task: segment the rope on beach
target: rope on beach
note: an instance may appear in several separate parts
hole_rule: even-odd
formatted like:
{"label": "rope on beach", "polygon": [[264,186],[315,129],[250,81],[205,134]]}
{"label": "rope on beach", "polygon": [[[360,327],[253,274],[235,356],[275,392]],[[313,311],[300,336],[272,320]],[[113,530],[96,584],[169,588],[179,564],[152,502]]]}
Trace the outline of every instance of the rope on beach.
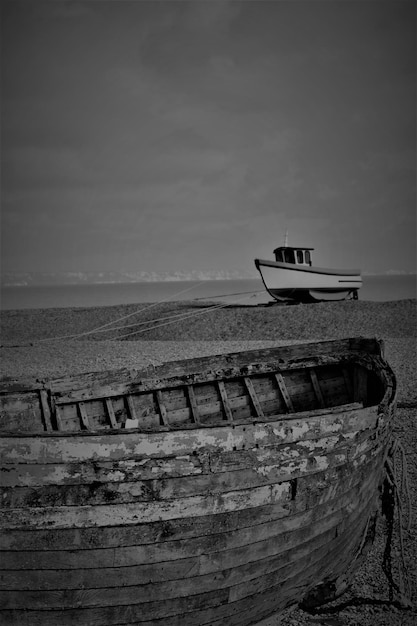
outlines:
{"label": "rope on beach", "polygon": [[[211,311],[226,307],[239,302],[240,301],[234,301],[231,303],[229,302],[218,305],[210,306],[195,313],[186,313],[182,312],[162,317],[149,320],[138,321],[133,323],[115,327],[109,328],[98,329],[95,333],[110,332],[120,330],[124,330],[128,328],[135,327],[148,324],[154,324],[161,321],[170,320],[180,321],[188,317],[193,317]],[[156,326],[151,326],[144,331],[153,329],[158,327]]]}
{"label": "rope on beach", "polygon": [[[31,343],[41,343],[66,339],[75,339],[95,333],[109,327],[111,325],[148,310],[154,307],[174,299],[183,294],[201,285],[202,281],[167,298],[158,301],[128,314],[115,319],[102,325],[81,333],[76,334],[64,335],[41,339],[32,341]],[[116,329],[107,329],[111,331]]]}
{"label": "rope on beach", "polygon": [[[119,340],[137,334],[142,333],[181,321],[186,319],[190,319],[203,314],[232,305],[237,304],[246,299],[248,294],[258,294],[263,292],[263,290],[244,292],[240,292],[240,294],[225,294],[222,296],[215,296],[203,298],[194,298],[193,301],[200,300],[209,300],[216,297],[229,297],[243,294],[242,298],[218,305],[208,307],[195,313],[187,314],[179,313],[151,320],[147,320],[126,325],[120,326],[112,326],[117,323],[149,310],[159,305],[173,300],[177,300],[179,296],[201,285],[203,281],[174,294],[168,298],[158,301],[101,325],[89,330],[80,333],[56,336],[32,340],[31,345],[42,343],[73,339],[78,339],[89,335],[116,331],[147,324],[154,324],[144,329],[136,330],[113,338]],[[155,324],[165,320],[170,320],[160,324]]]}
{"label": "rope on beach", "polygon": [[[404,531],[409,531],[411,527],[412,506],[408,478],[407,465],[405,451],[398,439],[394,439],[392,446],[385,464],[386,474],[383,488],[382,501],[382,512],[386,519],[387,529],[387,538],[383,558],[382,567],[389,584],[390,601],[393,603],[394,589],[398,595],[400,604],[405,607],[411,606],[411,600],[412,592],[404,554]],[[397,512],[398,540],[399,546],[398,583],[395,582],[393,574],[392,549],[395,521],[395,512]],[[404,497],[407,505],[407,524],[404,523],[403,508],[403,501]],[[400,468],[397,470],[396,455],[398,451],[400,455]],[[397,478],[399,472],[402,483],[398,484]]]}
{"label": "rope on beach", "polygon": [[[202,310],[195,313],[187,314],[179,314],[165,318],[171,320],[161,324],[154,325],[144,329],[139,329],[139,330],[130,332],[123,335],[119,335],[116,339],[119,340],[134,335],[139,334],[165,326],[182,321],[186,319],[190,319],[206,313],[226,307],[230,306],[230,304],[238,304],[241,300],[246,299],[246,295],[245,297],[241,298],[230,303],[225,303],[218,305],[206,307],[206,308]],[[151,320],[146,322],[140,322],[139,324],[153,323],[160,320]],[[178,318],[180,319],[175,319],[172,321],[172,318]]]}
{"label": "rope on beach", "polygon": [[226,294],[212,295],[204,297],[194,298],[194,301],[207,300],[208,300],[225,297],[227,295],[228,297],[242,295],[257,294],[262,292],[263,294],[264,290],[258,290],[254,291],[238,292],[230,294]]}

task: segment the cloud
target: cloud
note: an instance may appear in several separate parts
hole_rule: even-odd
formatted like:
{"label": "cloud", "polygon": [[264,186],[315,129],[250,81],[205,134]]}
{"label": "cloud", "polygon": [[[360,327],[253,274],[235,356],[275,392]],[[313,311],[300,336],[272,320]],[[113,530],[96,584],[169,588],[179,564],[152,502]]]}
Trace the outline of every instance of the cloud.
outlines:
{"label": "cloud", "polygon": [[187,3],[185,15],[185,26],[192,31],[196,29],[211,31],[222,29],[226,30],[239,14],[241,9],[240,3],[235,0],[214,0],[210,1],[202,1],[198,2],[192,1]]}
{"label": "cloud", "polygon": [[88,180],[88,173],[85,155],[73,149],[63,147],[59,148],[27,146],[12,148],[5,151],[4,160],[4,174],[7,187],[10,190],[14,188],[20,189],[53,188],[60,188]]}
{"label": "cloud", "polygon": [[400,172],[405,172],[410,171],[415,173],[416,169],[416,152],[412,150],[406,150],[399,152],[371,152],[367,154],[365,159],[360,162],[359,166],[362,171],[369,172],[374,171],[391,173]]}
{"label": "cloud", "polygon": [[[414,153],[415,119],[407,47],[398,45],[403,26],[397,22],[395,30],[376,28],[374,8],[351,2],[335,8],[325,3],[313,7],[274,2],[125,2],[39,3],[37,18],[15,10],[7,29],[3,114],[3,205],[9,254],[17,258],[17,246],[25,246],[25,259],[47,264],[48,240],[60,240],[62,256],[77,264],[77,254],[103,263],[105,247],[110,265],[128,251],[133,265],[152,258],[152,251],[158,247],[158,263],[174,263],[242,262],[268,242],[268,257],[288,224],[295,241],[317,239],[338,256],[338,230],[346,229],[349,253],[375,240],[373,230],[386,219],[401,218],[400,235],[408,226],[406,218],[415,207]],[[56,244],[50,263],[60,253]]]}
{"label": "cloud", "polygon": [[51,2],[39,2],[39,12],[44,10],[47,15],[54,18],[65,19],[77,19],[81,17],[90,16],[94,14],[94,3],[83,0],[68,0],[62,1],[58,2],[54,2],[51,6]]}

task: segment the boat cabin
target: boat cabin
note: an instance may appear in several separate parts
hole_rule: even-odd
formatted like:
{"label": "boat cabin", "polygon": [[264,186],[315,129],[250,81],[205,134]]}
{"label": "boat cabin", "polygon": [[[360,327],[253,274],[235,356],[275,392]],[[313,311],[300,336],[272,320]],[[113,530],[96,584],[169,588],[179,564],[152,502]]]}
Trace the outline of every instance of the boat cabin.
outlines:
{"label": "boat cabin", "polygon": [[281,262],[294,264],[299,265],[312,266],[311,252],[314,248],[308,248],[294,247],[282,246],[277,248],[273,251],[275,255],[276,262]]}

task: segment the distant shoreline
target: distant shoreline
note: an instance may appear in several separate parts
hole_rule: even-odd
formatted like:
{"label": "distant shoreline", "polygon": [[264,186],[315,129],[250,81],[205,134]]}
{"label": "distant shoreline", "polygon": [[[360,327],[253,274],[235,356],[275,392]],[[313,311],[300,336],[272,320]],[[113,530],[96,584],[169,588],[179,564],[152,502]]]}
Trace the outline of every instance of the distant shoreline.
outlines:
{"label": "distant shoreline", "polygon": [[[157,282],[65,285],[57,286],[19,286],[1,287],[1,306],[3,310],[88,307],[137,304],[141,303],[215,298],[224,300],[255,305],[270,302],[272,298],[267,292],[260,278],[252,279],[189,281],[171,281]],[[359,299],[366,301],[391,301],[416,298],[417,275],[396,275],[394,276],[363,276],[363,285],[359,292]]]}
{"label": "distant shoreline", "polygon": [[[82,280],[74,281],[69,280],[51,281],[47,279],[36,282],[32,279],[15,279],[16,283],[11,279],[4,281],[1,277],[0,282],[0,289],[19,288],[58,288],[82,286],[89,287],[99,285],[139,285],[161,283],[175,283],[210,282],[258,280],[259,276],[255,272],[242,275],[234,274],[230,271],[229,275],[222,275],[212,276],[208,275],[198,276],[198,274],[188,276],[177,276],[136,279],[132,279]],[[417,273],[405,271],[389,271],[380,273],[362,272],[362,278],[377,278],[416,277]]]}

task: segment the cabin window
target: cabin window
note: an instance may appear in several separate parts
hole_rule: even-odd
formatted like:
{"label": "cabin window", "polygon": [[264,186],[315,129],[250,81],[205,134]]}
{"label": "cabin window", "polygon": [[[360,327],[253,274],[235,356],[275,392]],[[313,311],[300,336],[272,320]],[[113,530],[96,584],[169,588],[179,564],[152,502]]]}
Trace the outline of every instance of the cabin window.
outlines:
{"label": "cabin window", "polygon": [[303,251],[299,250],[296,251],[297,259],[297,263],[300,264],[304,264],[304,258]]}
{"label": "cabin window", "polygon": [[276,261],[279,262],[283,262],[283,256],[282,251],[277,251],[275,255],[276,257]]}
{"label": "cabin window", "polygon": [[295,257],[294,250],[287,249],[286,251],[285,249],[285,262],[295,264]]}
{"label": "cabin window", "polygon": [[306,250],[305,253],[305,260],[306,264],[311,265],[311,258],[310,251]]}

